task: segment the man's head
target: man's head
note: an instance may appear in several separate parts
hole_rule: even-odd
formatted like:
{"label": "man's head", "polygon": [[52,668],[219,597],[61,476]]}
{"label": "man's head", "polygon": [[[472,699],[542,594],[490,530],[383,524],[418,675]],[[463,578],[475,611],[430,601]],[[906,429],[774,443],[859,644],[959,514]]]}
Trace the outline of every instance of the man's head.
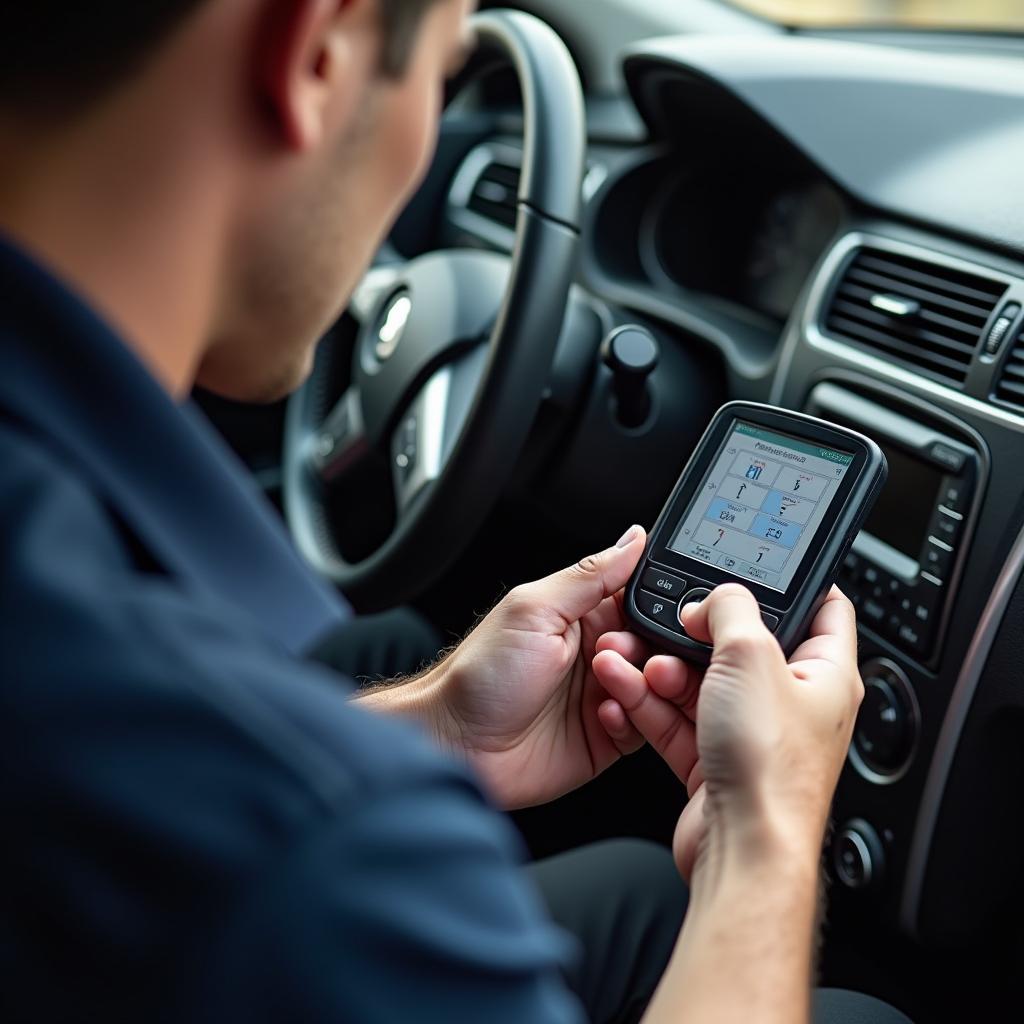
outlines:
{"label": "man's head", "polygon": [[[181,245],[217,279],[187,294],[205,295],[204,337],[192,364],[200,382],[224,394],[255,399],[276,397],[297,385],[309,368],[314,341],[339,313],[394,218],[423,175],[432,153],[445,78],[461,63],[472,0],[101,0],[70,5],[52,0],[32,0],[5,13],[5,30],[0,40],[0,131],[8,135],[7,154],[16,131],[54,162],[63,156],[102,176],[103,153],[110,155],[109,172],[94,193],[99,204],[106,181],[121,174],[126,211],[131,195],[150,189],[154,234],[151,252],[137,245],[137,260],[159,259],[158,245]],[[178,203],[179,226],[162,223],[161,213]],[[127,175],[133,161],[153,171]],[[172,297],[178,282],[167,280],[164,286]],[[16,196],[25,175],[6,191]]]}

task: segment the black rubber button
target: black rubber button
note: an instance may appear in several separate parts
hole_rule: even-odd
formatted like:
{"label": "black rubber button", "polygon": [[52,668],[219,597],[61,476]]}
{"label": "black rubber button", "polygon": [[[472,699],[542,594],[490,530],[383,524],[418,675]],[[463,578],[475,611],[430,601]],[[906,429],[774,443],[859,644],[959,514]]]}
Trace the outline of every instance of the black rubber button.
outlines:
{"label": "black rubber button", "polygon": [[688,582],[684,579],[669,573],[655,566],[651,566],[646,569],[641,579],[641,587],[645,590],[658,595],[670,597],[674,600],[678,600],[688,586]]}
{"label": "black rubber button", "polygon": [[677,614],[678,602],[642,591],[637,591],[635,597],[637,607],[642,614],[677,633],[682,633]]}
{"label": "black rubber button", "polygon": [[762,610],[760,614],[765,625],[773,634],[779,625],[779,618],[773,614]]}
{"label": "black rubber button", "polygon": [[682,600],[681,604],[699,603],[710,596],[711,590],[707,588],[698,587],[700,588],[694,588],[687,592]]}

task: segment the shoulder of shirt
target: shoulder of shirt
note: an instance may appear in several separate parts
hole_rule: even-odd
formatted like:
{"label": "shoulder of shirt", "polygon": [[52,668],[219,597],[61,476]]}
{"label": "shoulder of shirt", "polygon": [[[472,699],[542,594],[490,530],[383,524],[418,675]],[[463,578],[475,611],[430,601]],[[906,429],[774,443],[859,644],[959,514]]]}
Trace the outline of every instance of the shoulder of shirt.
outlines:
{"label": "shoulder of shirt", "polygon": [[331,815],[392,790],[429,782],[455,787],[481,801],[479,790],[457,762],[439,754],[414,727],[354,708],[347,698],[348,683],[324,669],[289,657],[226,604],[180,587],[172,579],[138,573],[127,557],[109,513],[87,485],[38,439],[0,420],[0,604],[11,611],[0,619],[0,647],[11,651],[11,680],[0,700],[10,718],[36,730],[36,755],[45,758],[48,745],[66,742],[66,735],[48,735],[56,723],[77,722],[76,741],[91,727],[98,731],[90,742],[115,754],[119,738],[116,715],[107,726],[93,719],[99,706],[120,712],[136,737],[137,771],[150,771],[140,736],[159,748],[163,770],[190,757],[236,759],[247,771],[235,784],[253,792],[271,780],[294,825],[309,828],[308,816]]}

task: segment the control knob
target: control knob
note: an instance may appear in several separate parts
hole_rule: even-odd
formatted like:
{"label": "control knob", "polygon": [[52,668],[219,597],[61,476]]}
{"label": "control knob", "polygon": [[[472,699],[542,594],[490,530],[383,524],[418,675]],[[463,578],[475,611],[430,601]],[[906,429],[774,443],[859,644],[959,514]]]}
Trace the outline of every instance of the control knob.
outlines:
{"label": "control knob", "polygon": [[895,664],[884,659],[878,659],[862,667],[865,693],[857,718],[850,757],[859,772],[874,781],[891,781],[905,771],[913,754],[918,732],[918,714],[916,700],[907,677]]}
{"label": "control knob", "polygon": [[851,819],[843,825],[834,838],[832,846],[833,865],[837,879],[847,888],[858,890],[878,885],[884,873],[885,857],[883,845],[875,829],[864,819]]}

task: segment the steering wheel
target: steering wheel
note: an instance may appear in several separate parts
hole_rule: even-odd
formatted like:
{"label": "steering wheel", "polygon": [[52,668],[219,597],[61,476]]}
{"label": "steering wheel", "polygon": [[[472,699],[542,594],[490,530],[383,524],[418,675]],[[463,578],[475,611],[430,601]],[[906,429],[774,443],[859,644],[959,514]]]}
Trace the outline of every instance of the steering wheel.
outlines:
{"label": "steering wheel", "polygon": [[[362,321],[354,349],[351,387],[330,407],[330,359],[318,357],[309,381],[288,402],[284,444],[284,500],[286,519],[305,559],[365,608],[393,606],[419,593],[437,578],[473,537],[505,487],[534,422],[548,380],[574,274],[581,216],[586,130],[582,89],[575,65],[559,36],[539,19],[516,11],[492,11],[473,18],[479,42],[512,64],[519,79],[524,109],[524,151],[512,258],[476,250],[438,250],[394,268],[372,270],[352,307]],[[388,536],[367,556],[350,562],[342,555],[328,506],[328,494],[375,454],[387,459],[396,520]]]}

